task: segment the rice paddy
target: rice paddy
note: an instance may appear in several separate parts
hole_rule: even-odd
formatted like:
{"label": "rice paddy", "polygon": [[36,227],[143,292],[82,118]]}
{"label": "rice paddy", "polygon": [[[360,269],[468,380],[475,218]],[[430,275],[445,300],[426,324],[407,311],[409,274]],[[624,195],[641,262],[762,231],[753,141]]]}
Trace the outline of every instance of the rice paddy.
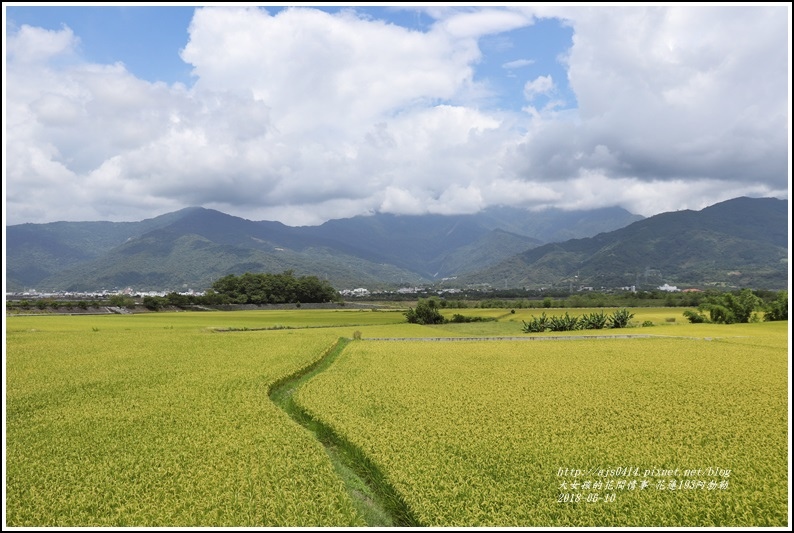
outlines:
{"label": "rice paddy", "polygon": [[8,322],[6,374],[6,521],[10,526],[334,526],[362,524],[319,443],[294,423],[267,398],[269,384],[315,361],[339,336],[319,330],[253,331],[242,334],[218,334],[205,329],[200,323],[210,317],[184,314],[179,316],[81,317],[16,318]]}
{"label": "rice paddy", "polygon": [[[787,516],[787,361],[784,329],[774,324],[751,324],[729,328],[685,326],[677,332],[693,337],[559,340],[552,342],[501,341],[441,342],[353,342],[332,367],[298,391],[296,400],[308,411],[361,448],[378,465],[425,526],[771,526],[785,524]],[[712,330],[724,338],[708,340]]]}
{"label": "rice paddy", "polygon": [[[365,526],[321,444],[268,399],[271,386],[317,361],[340,337],[353,338],[335,362],[296,391],[296,401],[374,462],[424,526],[781,526],[787,522],[788,323],[732,325],[687,324],[678,309],[636,310],[635,322],[651,321],[655,326],[628,328],[621,335],[654,335],[650,338],[586,339],[588,332],[570,332],[579,339],[543,342],[477,340],[473,337],[552,337],[521,333],[521,321],[539,310],[498,310],[496,322],[422,326],[405,323],[401,312],[317,310],[140,314],[136,315],[6,317],[6,524],[10,526],[96,527],[115,526]],[[468,342],[377,341],[384,338],[469,338]],[[445,314],[477,314],[481,310],[444,310]]]}

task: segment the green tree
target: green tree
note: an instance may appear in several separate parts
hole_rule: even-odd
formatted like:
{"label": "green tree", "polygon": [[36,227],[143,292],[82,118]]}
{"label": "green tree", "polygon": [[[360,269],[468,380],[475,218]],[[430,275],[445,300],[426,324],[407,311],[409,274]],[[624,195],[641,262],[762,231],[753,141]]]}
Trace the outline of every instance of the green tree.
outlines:
{"label": "green tree", "polygon": [[142,302],[145,307],[153,311],[158,311],[162,306],[164,299],[160,297],[154,296],[144,296]]}
{"label": "green tree", "polygon": [[109,305],[116,307],[134,307],[135,303],[134,299],[132,297],[121,294],[117,294],[109,297]]}
{"label": "green tree", "polygon": [[775,300],[767,304],[764,313],[764,321],[783,321],[788,320],[788,294],[786,290],[783,290],[778,292]]}
{"label": "green tree", "polygon": [[192,303],[190,297],[187,295],[180,294],[176,292],[169,292],[165,297],[165,304],[168,305],[178,307],[184,307],[189,305]]}
{"label": "green tree", "polygon": [[413,323],[425,325],[428,324],[440,324],[446,321],[438,309],[438,303],[436,299],[432,298],[426,299],[419,299],[416,309],[410,308],[404,313],[409,323]]}
{"label": "green tree", "polygon": [[205,294],[199,298],[199,303],[206,305],[220,305],[229,303],[230,299],[228,295],[222,295],[211,289],[210,289],[205,292]]}
{"label": "green tree", "polygon": [[684,310],[683,314],[689,321],[691,323],[702,323],[707,322],[707,318],[703,314],[696,311],[690,310]]}
{"label": "green tree", "polygon": [[315,276],[304,276],[297,279],[290,269],[280,274],[260,273],[246,273],[241,276],[228,275],[213,283],[212,290],[221,300],[242,304],[254,304],[258,305],[267,304],[296,303],[322,303],[340,300],[338,293],[327,281],[323,281]]}
{"label": "green tree", "polygon": [[231,274],[218,279],[213,283],[212,288],[217,294],[225,295],[230,301],[236,300],[239,296],[241,291],[240,284],[240,278]]}
{"label": "green tree", "polygon": [[711,322],[728,324],[735,323],[745,323],[749,322],[754,312],[762,303],[761,299],[754,294],[750,289],[743,289],[738,295],[731,293],[726,293],[709,296],[698,308],[702,311],[708,311]]}

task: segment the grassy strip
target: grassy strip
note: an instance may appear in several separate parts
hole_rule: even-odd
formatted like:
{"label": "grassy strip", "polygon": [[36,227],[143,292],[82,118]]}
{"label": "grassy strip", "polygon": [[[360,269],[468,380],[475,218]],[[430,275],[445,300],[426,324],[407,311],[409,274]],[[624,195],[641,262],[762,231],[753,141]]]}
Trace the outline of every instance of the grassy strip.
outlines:
{"label": "grassy strip", "polygon": [[342,327],[353,327],[371,325],[364,323],[355,323],[351,324],[342,324],[320,325],[290,326],[279,325],[262,327],[229,327],[221,328],[217,327],[213,328],[208,328],[213,332],[221,333],[230,332],[268,331],[283,330],[310,329],[326,329]]}
{"label": "grassy strip", "polygon": [[341,338],[318,361],[294,375],[274,383],[269,390],[270,399],[294,420],[312,432],[324,446],[338,475],[342,478],[357,510],[364,519],[369,527],[398,526],[416,526],[420,525],[402,498],[390,485],[383,474],[360,449],[336,433],[329,427],[312,416],[294,402],[293,394],[301,385],[330,366],[351,340]]}

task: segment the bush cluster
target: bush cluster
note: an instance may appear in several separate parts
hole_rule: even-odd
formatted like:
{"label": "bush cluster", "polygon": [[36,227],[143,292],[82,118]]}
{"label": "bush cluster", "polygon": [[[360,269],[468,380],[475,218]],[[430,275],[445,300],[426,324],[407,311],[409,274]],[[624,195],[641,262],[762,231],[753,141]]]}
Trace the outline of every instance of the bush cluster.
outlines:
{"label": "bush cluster", "polygon": [[630,321],[635,315],[625,308],[617,310],[609,316],[602,311],[578,316],[570,316],[567,312],[562,316],[555,316],[547,317],[545,312],[538,316],[534,317],[528,322],[522,320],[523,326],[522,330],[527,333],[533,333],[549,331],[565,331],[616,328],[623,328],[628,327]]}
{"label": "bush cluster", "polygon": [[778,292],[774,300],[765,302],[750,289],[744,289],[736,293],[723,293],[709,296],[698,306],[697,311],[687,310],[682,314],[692,323],[701,323],[705,322],[727,324],[738,323],[746,323],[758,320],[755,315],[755,311],[763,311],[763,321],[769,321],[788,320],[788,293],[784,290]]}
{"label": "bush cluster", "polygon": [[455,313],[450,321],[441,314],[439,302],[436,298],[428,298],[426,299],[419,299],[416,308],[410,308],[404,314],[408,322],[425,325],[432,324],[441,324],[450,322],[455,323],[461,323],[491,321],[495,321],[495,318],[476,316],[466,316]]}

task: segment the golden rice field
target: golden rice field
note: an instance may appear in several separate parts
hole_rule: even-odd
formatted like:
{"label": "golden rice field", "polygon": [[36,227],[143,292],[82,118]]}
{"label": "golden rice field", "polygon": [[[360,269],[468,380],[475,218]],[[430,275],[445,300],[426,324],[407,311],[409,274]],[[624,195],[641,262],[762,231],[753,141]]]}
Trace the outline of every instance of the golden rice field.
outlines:
{"label": "golden rice field", "polygon": [[6,524],[13,526],[346,526],[362,524],[321,445],[267,399],[269,384],[317,360],[339,337],[339,331],[316,329],[214,333],[207,327],[254,327],[291,318],[225,313],[183,313],[175,314],[92,317],[14,317],[7,320],[6,389]]}
{"label": "golden rice field", "polygon": [[[385,473],[424,526],[785,526],[788,496],[787,379],[787,323],[726,326],[693,325],[658,328],[653,333],[675,333],[676,337],[538,341],[393,342],[363,341],[351,343],[331,367],[299,390],[296,399],[302,406],[362,449]],[[652,328],[632,328],[631,334]]]}
{"label": "golden rice field", "polygon": [[[404,323],[402,313],[343,310],[154,313],[137,315],[6,317],[6,526],[102,527],[107,526],[364,526],[321,444],[268,399],[268,390],[275,383],[320,359],[339,337],[364,339],[350,343],[336,361],[297,392],[298,400],[376,462],[424,526],[695,525],[782,525],[787,514],[787,323],[724,326],[686,324],[679,309],[636,309],[635,323],[650,319],[656,327],[626,329],[620,334],[650,334],[666,338],[584,339],[557,341],[376,341],[381,338],[529,337],[520,331],[531,310],[444,310],[445,314],[496,315],[498,322],[421,326]],[[616,468],[714,470],[727,487],[679,490],[598,488],[599,502],[586,502],[600,468],[602,485],[619,478],[608,473]],[[591,489],[571,488],[570,483],[584,480],[588,472]],[[664,476],[647,474],[656,483]]]}

